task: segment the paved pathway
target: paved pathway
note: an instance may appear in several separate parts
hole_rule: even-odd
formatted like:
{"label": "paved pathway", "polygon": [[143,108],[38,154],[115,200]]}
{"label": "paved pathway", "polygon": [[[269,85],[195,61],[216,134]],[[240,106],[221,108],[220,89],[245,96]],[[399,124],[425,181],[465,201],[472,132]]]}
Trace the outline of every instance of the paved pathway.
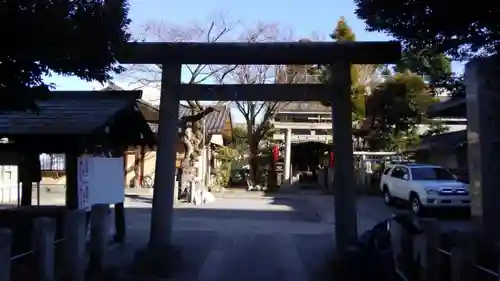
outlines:
{"label": "paved pathway", "polygon": [[[322,222],[315,210],[310,207],[308,202],[298,198],[269,199],[265,198],[223,198],[202,207],[181,204],[176,210],[174,224],[174,242],[183,248],[183,256],[185,267],[178,273],[177,280],[209,281],[260,280],[292,281],[324,280],[324,269],[329,257],[333,251],[333,225]],[[145,243],[144,238],[147,238],[149,218],[148,199],[146,195],[129,199],[127,212],[131,241]]]}

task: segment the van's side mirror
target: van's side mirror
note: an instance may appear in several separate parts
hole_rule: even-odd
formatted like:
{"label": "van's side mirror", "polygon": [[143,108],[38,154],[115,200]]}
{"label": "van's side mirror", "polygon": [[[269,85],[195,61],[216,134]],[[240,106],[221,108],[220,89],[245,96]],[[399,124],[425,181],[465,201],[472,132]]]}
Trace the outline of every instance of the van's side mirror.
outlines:
{"label": "van's side mirror", "polygon": [[408,181],[409,179],[409,175],[408,174],[404,174],[403,176],[403,180]]}

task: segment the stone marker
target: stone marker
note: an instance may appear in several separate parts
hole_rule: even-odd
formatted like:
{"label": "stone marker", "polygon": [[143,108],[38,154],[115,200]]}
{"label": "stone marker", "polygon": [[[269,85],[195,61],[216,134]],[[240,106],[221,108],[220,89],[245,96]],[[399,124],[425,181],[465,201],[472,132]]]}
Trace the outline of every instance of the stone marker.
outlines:
{"label": "stone marker", "polygon": [[471,202],[471,214],[477,230],[486,241],[495,242],[500,240],[500,228],[498,224],[498,215],[500,211],[500,187],[500,114],[499,110],[500,106],[500,55],[478,59],[472,61],[466,65],[465,75],[468,128],[467,136]]}
{"label": "stone marker", "polygon": [[12,230],[5,228],[0,228],[0,281],[10,281],[10,260],[11,256],[12,238]]}
{"label": "stone marker", "polygon": [[53,219],[45,217],[37,218],[34,222],[34,232],[33,241],[35,252],[37,266],[37,270],[38,276],[40,281],[55,281],[55,244],[56,221]]}
{"label": "stone marker", "polygon": [[90,220],[90,227],[91,231],[90,240],[90,265],[91,269],[99,271],[104,269],[106,258],[106,253],[107,245],[109,241],[109,219],[110,209],[108,204],[97,204],[92,206]]}
{"label": "stone marker", "polygon": [[77,281],[84,281],[87,264],[86,239],[86,212],[83,210],[68,210],[66,214],[65,223],[65,235],[64,248],[65,276],[68,280]]}

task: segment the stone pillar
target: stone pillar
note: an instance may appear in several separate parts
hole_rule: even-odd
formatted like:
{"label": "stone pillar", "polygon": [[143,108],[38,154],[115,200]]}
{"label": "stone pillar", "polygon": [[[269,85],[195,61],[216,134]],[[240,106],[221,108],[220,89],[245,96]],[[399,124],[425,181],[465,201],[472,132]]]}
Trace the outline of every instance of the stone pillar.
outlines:
{"label": "stone pillar", "polygon": [[7,228],[0,228],[0,281],[10,281],[10,263],[12,243],[12,231]]}
{"label": "stone pillar", "polygon": [[153,203],[152,204],[150,234],[150,239],[149,244],[150,250],[160,249],[171,244],[172,228],[172,219],[174,198],[177,193],[174,187],[176,166],[176,156],[179,139],[178,129],[179,107],[180,95],[179,88],[181,80],[181,64],[163,64],[162,71],[160,106],[158,130],[158,148],[156,158],[156,175],[154,181]]}
{"label": "stone pillar", "polygon": [[92,206],[90,217],[91,238],[90,241],[90,265],[93,270],[101,270],[104,268],[106,260],[106,251],[107,245],[109,241],[109,214],[110,209],[108,204],[97,204]]}
{"label": "stone pillar", "polygon": [[65,231],[64,250],[65,276],[67,280],[78,281],[85,281],[85,273],[87,264],[86,241],[86,234],[87,218],[85,210],[68,210],[65,219]]}
{"label": "stone pillar", "polygon": [[468,153],[471,200],[471,215],[483,239],[491,242],[500,240],[500,229],[498,225],[498,215],[500,211],[500,187],[500,164],[499,160],[500,152],[500,114],[498,110],[500,106],[500,55],[474,60],[466,65],[465,75],[468,128]]}
{"label": "stone pillar", "polygon": [[287,128],[286,130],[285,139],[285,147],[284,168],[284,177],[285,181],[283,181],[287,184],[292,184],[291,177],[291,139],[292,137],[291,128]]}
{"label": "stone pillar", "polygon": [[37,273],[40,281],[55,281],[55,243],[56,221],[50,218],[43,217],[35,220],[34,223],[34,231],[33,242],[35,250],[36,262]]}
{"label": "stone pillar", "polygon": [[333,187],[335,210],[335,222],[336,242],[338,249],[341,253],[346,251],[349,245],[355,243],[358,237],[357,228],[356,194],[353,170],[352,122],[351,111],[351,94],[350,63],[346,62],[337,62],[332,65],[332,80],[330,81],[332,88],[332,96],[331,100],[332,108],[332,127],[334,144],[335,162],[333,183]]}

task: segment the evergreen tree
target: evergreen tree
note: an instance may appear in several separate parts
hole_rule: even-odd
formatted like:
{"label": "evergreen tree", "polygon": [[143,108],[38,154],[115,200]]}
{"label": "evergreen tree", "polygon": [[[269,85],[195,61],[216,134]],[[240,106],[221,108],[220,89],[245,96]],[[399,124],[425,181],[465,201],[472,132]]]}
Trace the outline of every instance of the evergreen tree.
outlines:
{"label": "evergreen tree", "polygon": [[[363,66],[357,65],[351,65],[351,79],[352,85],[351,90],[352,110],[352,115],[353,121],[362,121],[365,116],[366,88],[367,84],[363,83],[368,79],[362,75],[371,75],[374,73],[366,72],[362,72],[361,70]],[[337,42],[356,41],[356,37],[354,33],[343,17],[341,17],[338,21],[334,30],[329,37]],[[326,82],[331,75],[335,75],[327,65],[322,70],[322,81]],[[330,102],[324,102],[324,104],[330,106]],[[372,67],[371,70],[375,71],[376,67]]]}
{"label": "evergreen tree", "polygon": [[366,23],[368,31],[383,32],[389,34],[401,42],[405,51],[414,50],[423,51],[432,50],[435,54],[444,53],[454,59],[466,61],[478,55],[487,55],[500,52],[500,1],[463,2],[450,0],[432,1],[410,0],[403,1],[385,0],[355,0],[357,17]]}

